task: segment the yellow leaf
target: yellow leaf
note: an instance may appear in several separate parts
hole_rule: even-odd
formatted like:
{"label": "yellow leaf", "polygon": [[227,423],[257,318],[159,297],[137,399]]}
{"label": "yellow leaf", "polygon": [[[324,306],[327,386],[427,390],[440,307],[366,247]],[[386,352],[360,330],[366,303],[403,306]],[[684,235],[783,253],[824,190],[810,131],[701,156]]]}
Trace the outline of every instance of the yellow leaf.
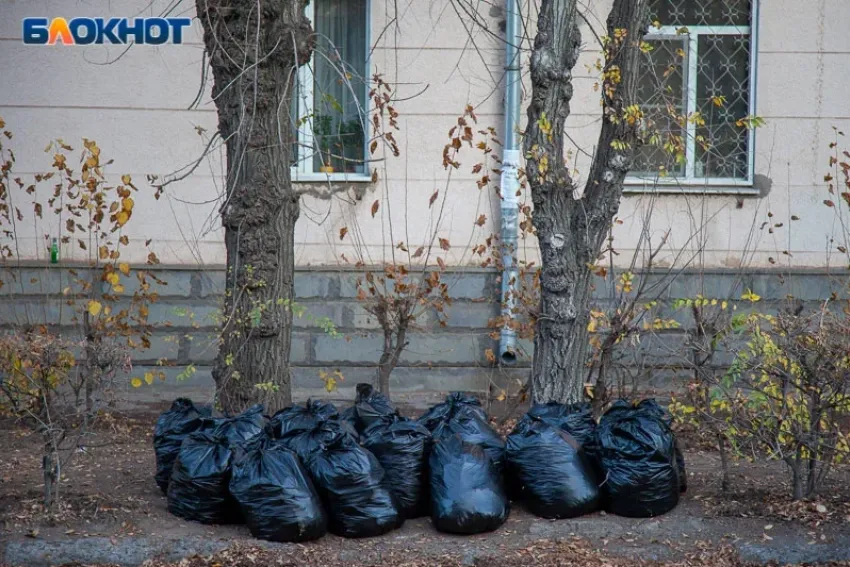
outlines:
{"label": "yellow leaf", "polygon": [[135,377],[131,379],[131,385],[135,388],[141,387],[142,383],[141,379],[137,377]]}
{"label": "yellow leaf", "polygon": [[150,385],[154,382],[154,376],[152,372],[146,372],[144,375],[144,379],[147,384]]}
{"label": "yellow leaf", "polygon": [[120,263],[118,266],[120,272],[126,276],[130,276],[130,265],[127,263]]}
{"label": "yellow leaf", "polygon": [[127,222],[129,220],[130,216],[126,210],[121,210],[123,211],[118,212],[116,216],[116,221],[119,227],[124,226]]}
{"label": "yellow leaf", "polygon": [[106,281],[112,285],[114,285],[113,286],[118,284],[120,280],[120,275],[116,272],[110,272],[110,273],[106,275]]}
{"label": "yellow leaf", "polygon": [[127,197],[122,200],[122,208],[127,211],[132,211],[134,206],[134,202],[132,198]]}
{"label": "yellow leaf", "polygon": [[123,285],[121,284],[115,284],[113,287],[113,291],[116,293],[120,293],[124,292],[125,289]]}
{"label": "yellow leaf", "polygon": [[131,184],[131,176],[126,174],[121,177],[122,184],[123,182],[126,186],[127,185]]}
{"label": "yellow leaf", "polygon": [[327,392],[329,392],[329,393],[334,391],[336,387],[336,380],[332,377],[328,377],[328,378],[325,382],[325,387]]}
{"label": "yellow leaf", "polygon": [[101,311],[102,307],[101,303],[95,300],[89,300],[87,308],[89,314],[95,317],[97,317]]}

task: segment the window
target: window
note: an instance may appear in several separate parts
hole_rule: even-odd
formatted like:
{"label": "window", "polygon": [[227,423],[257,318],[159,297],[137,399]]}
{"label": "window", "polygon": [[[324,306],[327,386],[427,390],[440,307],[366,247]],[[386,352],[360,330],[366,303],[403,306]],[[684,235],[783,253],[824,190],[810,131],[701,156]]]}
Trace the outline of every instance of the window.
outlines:
{"label": "window", "polygon": [[316,38],[316,47],[311,62],[300,69],[291,113],[293,126],[295,130],[292,168],[294,180],[324,180],[330,178],[351,179],[368,178],[365,141],[368,128],[367,106],[369,39],[367,0],[312,0],[307,7],[307,16],[312,22]]}
{"label": "window", "polygon": [[751,184],[753,176],[754,134],[748,119],[754,114],[754,42],[752,22],[756,21],[756,0],[651,0],[650,8],[652,22],[641,57],[642,65],[638,86],[638,97],[646,119],[646,144],[637,154],[630,181],[640,183],[690,185],[738,186]]}

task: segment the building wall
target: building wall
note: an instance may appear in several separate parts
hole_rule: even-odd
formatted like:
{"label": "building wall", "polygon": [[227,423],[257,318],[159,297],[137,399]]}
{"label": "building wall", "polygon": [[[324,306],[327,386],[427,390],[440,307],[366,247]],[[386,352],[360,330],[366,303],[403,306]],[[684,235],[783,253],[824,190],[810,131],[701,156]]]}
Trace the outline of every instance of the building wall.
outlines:
{"label": "building wall", "polygon": [[[433,313],[424,313],[408,336],[409,344],[392,376],[394,393],[431,395],[452,389],[494,394],[517,391],[527,379],[534,345],[522,339],[516,366],[494,366],[486,350],[498,350],[490,321],[499,314],[497,273],[476,268],[450,269],[446,276],[453,302],[447,310],[446,328],[438,326]],[[702,293],[708,298],[737,298],[747,288],[762,297],[757,307],[763,313],[776,313],[790,294],[804,303],[804,307],[816,307],[835,292],[841,299],[847,299],[846,277],[840,270],[833,275],[824,270],[797,270],[779,274],[774,270],[739,270],[720,269],[685,273],[671,280],[665,270],[647,276],[664,284],[650,287],[646,299],[657,298],[661,307],[657,316],[678,321],[681,327],[643,334],[640,340],[623,344],[614,357],[615,375],[637,381],[642,391],[665,395],[682,387],[693,374],[687,348],[687,332],[694,327],[688,309],[674,309],[673,300]],[[118,383],[128,399],[143,402],[172,399],[182,393],[197,399],[211,399],[214,387],[210,372],[217,353],[217,331],[225,274],[222,269],[176,268],[159,269],[155,274],[164,284],[152,288],[161,298],[149,308],[148,322],[152,325],[151,349],[132,351],[132,367]],[[300,400],[310,396],[327,396],[320,373],[342,372],[335,397],[350,401],[357,383],[374,379],[383,339],[380,328],[357,297],[357,273],[351,269],[299,268],[295,281],[296,294],[305,314],[295,319],[291,353],[295,394]],[[80,340],[80,327],[67,298],[55,299],[71,281],[85,276],[83,267],[73,277],[67,268],[33,264],[11,273],[0,272],[6,284],[0,288],[0,332],[25,324],[48,324],[70,340]],[[149,371],[165,373],[165,382],[154,387],[131,388],[129,378]],[[614,300],[610,287],[596,281],[593,302],[600,309]],[[722,347],[712,361],[712,366],[721,371],[730,365],[734,351]],[[331,336],[317,321],[326,317],[334,323],[339,336]],[[752,307],[748,302],[731,299],[729,308],[743,311]],[[123,294],[127,300],[134,290],[129,286]]]}
{"label": "building wall", "polygon": [[[478,190],[470,167],[481,158],[467,149],[461,155],[462,168],[448,175],[441,158],[448,132],[467,103],[475,107],[480,127],[502,127],[501,78],[503,63],[499,8],[482,8],[485,30],[454,10],[458,3],[415,0],[371,0],[371,21],[374,50],[371,65],[397,89],[402,156],[376,162],[379,183],[353,184],[351,190],[330,200],[306,197],[296,239],[298,265],[333,265],[360,258],[375,262],[388,257],[400,239],[412,249],[438,232],[452,243],[444,255],[450,265],[473,265],[482,261],[469,250],[498,229],[498,199],[492,190]],[[792,0],[762,0],[758,25],[757,112],[768,124],[757,132],[756,172],[773,180],[769,191],[758,197],[683,195],[625,196],[615,232],[616,263],[629,264],[650,210],[653,216],[648,232],[656,243],[670,231],[662,263],[691,259],[695,248],[704,248],[703,263],[709,267],[772,266],[770,260],[795,267],[820,266],[839,261],[828,257],[828,239],[838,231],[834,211],[823,205],[833,129],[850,130],[850,103],[847,98],[850,13],[843,0],[812,0],[803,6]],[[168,175],[197,161],[217,123],[208,74],[203,73],[199,22],[195,22],[183,46],[135,47],[124,53],[115,47],[41,48],[20,43],[20,21],[25,16],[123,16],[158,15],[171,3],[164,0],[0,0],[0,114],[16,136],[10,143],[17,155],[16,173],[23,176],[48,169],[53,159],[42,151],[49,140],[60,137],[76,148],[81,137],[95,139],[114,163],[107,168],[114,180],[128,172],[139,183],[148,174]],[[211,153],[191,176],[169,187],[163,199],[156,202],[144,186],[126,233],[131,239],[130,260],[142,261],[147,253],[142,245],[149,237],[163,263],[218,266],[224,262],[222,235],[216,215],[224,165],[220,151]],[[585,23],[585,52],[575,70],[575,97],[568,125],[579,176],[587,169],[598,123],[598,97],[591,88],[597,78],[584,67],[597,58]],[[62,221],[19,227],[19,244],[25,257],[43,256],[42,234],[58,234]],[[771,234],[760,228],[769,213],[784,226]],[[171,15],[193,15],[193,2],[184,0]],[[603,22],[606,2],[600,2],[599,14],[588,14],[589,22]],[[71,246],[61,252],[66,260],[81,256],[79,250]],[[430,195],[439,188],[441,197],[432,209],[426,205]],[[534,243],[528,240],[523,253],[529,260],[535,257]],[[381,201],[377,216],[370,214],[373,201]],[[188,109],[200,90],[202,99],[196,108]],[[338,239],[341,227],[349,228],[348,239]],[[482,213],[488,218],[483,227],[474,224]]]}

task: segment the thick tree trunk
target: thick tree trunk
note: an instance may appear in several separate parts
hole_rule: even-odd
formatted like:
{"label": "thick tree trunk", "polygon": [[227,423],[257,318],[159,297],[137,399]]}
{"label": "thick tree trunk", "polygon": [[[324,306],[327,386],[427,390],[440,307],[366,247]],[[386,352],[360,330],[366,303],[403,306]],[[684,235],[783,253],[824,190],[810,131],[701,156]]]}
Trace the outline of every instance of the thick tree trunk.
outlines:
{"label": "thick tree trunk", "polygon": [[603,123],[594,161],[583,193],[575,196],[576,186],[564,162],[564,123],[569,114],[573,89],[571,72],[578,58],[581,42],[578,26],[577,0],[542,0],[538,19],[538,30],[531,59],[532,98],[528,110],[528,124],[524,143],[527,160],[526,170],[534,206],[533,220],[541,252],[541,303],[535,338],[535,350],[532,371],[532,388],[535,402],[574,402],[582,399],[588,341],[588,325],[591,271],[620,201],[623,181],[631,164],[637,142],[637,123],[625,120],[625,108],[633,102],[640,42],[645,32],[648,0],[616,0],[608,19],[608,36],[613,39],[606,44],[603,89]]}
{"label": "thick tree trunk", "polygon": [[227,272],[222,341],[213,374],[217,388],[216,399],[222,410],[234,414],[259,401],[271,412],[291,403],[290,355],[294,264],[294,228],[299,212],[299,200],[290,180],[290,149],[293,141],[289,109],[298,66],[308,62],[314,43],[310,22],[303,15],[305,0],[197,0],[196,5],[214,78],[213,95],[219,114],[219,132],[227,147],[227,173],[226,194],[221,209],[227,255]]}

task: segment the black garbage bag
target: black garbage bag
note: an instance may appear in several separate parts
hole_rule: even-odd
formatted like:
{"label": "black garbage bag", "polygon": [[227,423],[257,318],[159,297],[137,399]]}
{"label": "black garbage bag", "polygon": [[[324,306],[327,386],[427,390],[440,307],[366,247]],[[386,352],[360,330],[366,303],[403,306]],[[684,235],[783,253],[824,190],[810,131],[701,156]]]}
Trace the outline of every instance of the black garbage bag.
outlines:
{"label": "black garbage bag", "polygon": [[594,467],[581,446],[574,438],[554,424],[528,414],[521,420],[507,439],[506,452],[509,469],[517,478],[523,489],[523,499],[529,511],[538,516],[551,519],[573,518],[595,511],[600,503],[600,492]]}
{"label": "black garbage bag", "polygon": [[505,442],[495,429],[485,420],[481,419],[476,412],[461,411],[456,413],[449,419],[438,424],[432,432],[432,436],[435,441],[444,439],[458,434],[464,442],[481,446],[492,461],[499,472],[503,471],[505,446]]}
{"label": "black garbage bag", "polygon": [[[356,411],[354,405],[345,410],[340,414],[339,419],[347,423],[353,431],[357,431],[357,416]],[[359,432],[358,435],[359,438]]]}
{"label": "black garbage bag", "polygon": [[384,470],[384,486],[390,490],[403,517],[408,519],[427,514],[428,459],[431,442],[431,433],[425,428],[416,422],[397,415],[391,415],[374,422],[364,431],[362,442],[363,447],[373,453]]}
{"label": "black garbage bag", "polygon": [[[665,409],[654,399],[645,399],[636,404],[633,404],[626,400],[621,399],[616,401],[603,417],[603,419],[612,419],[623,415],[642,414],[651,418],[660,419],[672,430],[673,419],[670,413]],[[685,466],[684,456],[674,435],[675,456],[679,477],[679,484],[680,492],[685,493],[687,490],[687,474]]]}
{"label": "black garbage bag", "polygon": [[374,422],[384,417],[395,415],[398,413],[388,398],[378,391],[375,391],[371,385],[367,383],[361,383],[356,385],[356,397],[354,406],[355,424],[357,431],[361,433]]}
{"label": "black garbage bag", "polygon": [[210,524],[237,523],[241,521],[238,505],[232,498],[228,488],[231,472],[232,448],[226,437],[213,435],[207,432],[199,431],[189,435],[182,444],[173,468],[167,492],[169,512],[184,519]]}
{"label": "black garbage bag", "polygon": [[429,457],[431,516],[436,529],[443,532],[462,534],[476,534],[495,530],[505,522],[509,514],[510,505],[502,484],[501,475],[480,445],[466,443],[456,435],[436,441]]}
{"label": "black garbage bag", "polygon": [[596,458],[597,448],[596,421],[593,416],[593,411],[590,403],[584,402],[569,404],[562,404],[555,402],[551,402],[544,404],[536,404],[531,407],[527,415],[558,427],[574,438],[584,449],[589,458]]}
{"label": "black garbage bag", "polygon": [[230,492],[239,505],[245,521],[254,537],[277,542],[300,542],[318,539],[326,533],[327,521],[320,499],[306,471],[296,454],[267,436],[260,436],[235,451],[229,488]]}
{"label": "black garbage bag", "polygon": [[258,404],[249,408],[239,415],[223,418],[206,418],[201,429],[214,435],[226,438],[232,447],[236,447],[263,432],[266,422],[262,405]]}
{"label": "black garbage bag", "polygon": [[340,416],[337,408],[331,403],[314,400],[308,400],[304,406],[295,405],[282,409],[274,414],[268,424],[268,430],[274,438],[280,438],[293,431],[311,431],[329,419]]}
{"label": "black garbage bag", "polygon": [[675,438],[668,424],[656,414],[644,408],[625,408],[620,404],[616,404],[601,418],[598,433],[602,467],[606,476],[603,485],[606,495],[606,508],[615,514],[631,517],[651,517],[663,514],[673,509],[678,503],[680,491],[679,476],[675,453]]}
{"label": "black garbage bag", "polygon": [[278,440],[282,445],[296,453],[305,464],[307,460],[312,454],[323,450],[325,446],[341,435],[349,436],[353,442],[358,443],[358,436],[350,424],[334,416],[321,423],[312,430],[295,430],[287,432]]}
{"label": "black garbage bag", "polygon": [[201,428],[202,418],[211,416],[211,408],[195,406],[192,401],[186,398],[177,398],[172,404],[169,410],[161,414],[156,423],[153,440],[156,462],[156,468],[155,479],[162,492],[166,493],[174,462],[177,457],[183,440],[191,433]]}
{"label": "black garbage bag", "polygon": [[446,397],[446,401],[434,406],[418,419],[419,423],[423,425],[428,429],[433,432],[438,425],[459,413],[466,414],[473,414],[486,423],[489,418],[480,403],[480,401],[473,397],[459,392],[455,392],[450,394]]}
{"label": "black garbage bag", "polygon": [[339,432],[322,450],[312,454],[305,462],[329,515],[329,530],[336,535],[352,538],[371,537],[383,534],[401,526],[404,520],[397,508],[391,494],[382,484],[384,472],[376,457],[369,451],[359,446],[350,435]]}

